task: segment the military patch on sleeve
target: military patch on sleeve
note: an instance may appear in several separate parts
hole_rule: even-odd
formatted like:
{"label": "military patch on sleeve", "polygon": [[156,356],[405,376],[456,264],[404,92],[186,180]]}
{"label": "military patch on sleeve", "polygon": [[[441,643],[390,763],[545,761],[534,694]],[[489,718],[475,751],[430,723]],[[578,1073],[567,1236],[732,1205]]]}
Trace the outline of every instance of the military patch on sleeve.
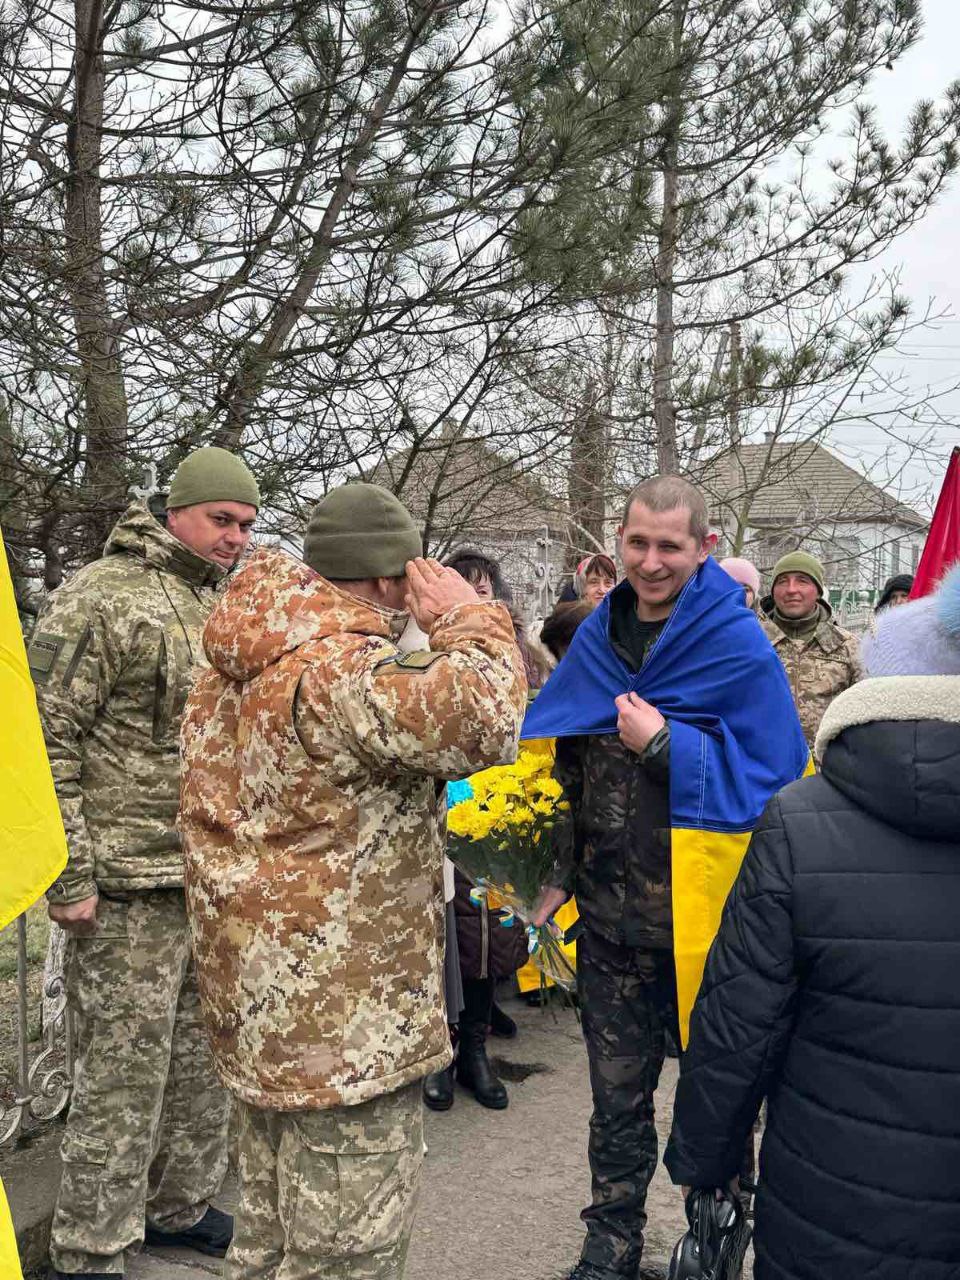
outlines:
{"label": "military patch on sleeve", "polygon": [[408,653],[398,653],[376,664],[374,672],[397,670],[414,674],[426,671],[443,656],[442,652],[417,651]]}
{"label": "military patch on sleeve", "polygon": [[45,683],[53,669],[65,643],[65,638],[57,634],[36,632],[31,639],[28,650],[28,662],[30,673],[36,683]]}

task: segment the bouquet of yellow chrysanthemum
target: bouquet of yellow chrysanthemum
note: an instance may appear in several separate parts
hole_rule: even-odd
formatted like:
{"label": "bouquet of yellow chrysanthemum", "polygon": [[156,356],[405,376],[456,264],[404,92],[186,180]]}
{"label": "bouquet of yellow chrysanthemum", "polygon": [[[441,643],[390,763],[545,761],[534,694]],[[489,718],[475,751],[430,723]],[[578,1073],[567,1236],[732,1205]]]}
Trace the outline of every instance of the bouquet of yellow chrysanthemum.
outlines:
{"label": "bouquet of yellow chrysanthemum", "polygon": [[567,808],[560,784],[553,778],[554,744],[548,739],[522,743],[516,764],[488,769],[448,787],[449,857],[473,883],[472,900],[498,912],[503,927],[516,927],[517,920],[527,929],[529,954],[543,974],[569,990],[575,983],[575,972],[561,946],[562,933],[552,920],[540,928],[529,923],[542,886],[548,880],[554,864],[553,830],[559,812]]}

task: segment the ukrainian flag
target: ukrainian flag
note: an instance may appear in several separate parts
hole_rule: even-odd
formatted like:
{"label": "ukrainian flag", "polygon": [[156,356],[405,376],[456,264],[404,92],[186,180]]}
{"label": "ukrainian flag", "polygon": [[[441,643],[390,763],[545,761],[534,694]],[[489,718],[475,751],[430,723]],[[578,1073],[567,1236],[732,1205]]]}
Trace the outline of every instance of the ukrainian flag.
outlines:
{"label": "ukrainian flag", "polygon": [[[709,557],[684,587],[641,672],[632,674],[609,644],[610,595],[577,630],[571,648],[538,695],[524,721],[523,739],[616,733],[617,714],[614,698],[631,690],[656,707],[670,725],[670,790],[674,947],[682,1040],[686,1046],[690,1015],[702,977],[706,957],[719,926],[723,906],[739,870],[753,830],[770,797],[813,767],[783,667],[753,614],[745,607],[741,588]],[[612,594],[631,590],[624,582]]]}
{"label": "ukrainian flag", "polygon": [[[0,928],[4,927],[42,895],[66,864],[68,851],[45,747],[7,560],[0,535],[0,705],[4,710],[0,723]],[[21,1270],[13,1227],[3,1189],[0,1183],[0,1274],[6,1280],[19,1280]]]}

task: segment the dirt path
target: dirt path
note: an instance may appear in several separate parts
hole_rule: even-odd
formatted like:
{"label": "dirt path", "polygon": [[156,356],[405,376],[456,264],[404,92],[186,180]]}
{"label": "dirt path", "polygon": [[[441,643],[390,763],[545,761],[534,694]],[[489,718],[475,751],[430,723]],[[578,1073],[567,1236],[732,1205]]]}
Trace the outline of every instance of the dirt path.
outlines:
{"label": "dirt path", "polygon": [[[460,1090],[451,1113],[426,1115],[428,1152],[422,1196],[405,1280],[553,1280],[575,1263],[583,1234],[578,1214],[590,1190],[585,1151],[590,1105],[585,1054],[573,1013],[561,1012],[556,1019],[511,1001],[508,1007],[520,1024],[520,1035],[513,1042],[492,1042],[510,1080],[511,1106],[504,1112],[487,1112]],[[650,1192],[647,1260],[663,1264],[685,1225],[680,1198],[660,1167]],[[128,1273],[129,1280],[195,1280],[220,1270],[211,1260],[181,1253],[167,1257],[142,1255]],[[667,1062],[658,1097],[658,1126],[664,1136],[668,1130],[676,1079],[676,1062]]]}

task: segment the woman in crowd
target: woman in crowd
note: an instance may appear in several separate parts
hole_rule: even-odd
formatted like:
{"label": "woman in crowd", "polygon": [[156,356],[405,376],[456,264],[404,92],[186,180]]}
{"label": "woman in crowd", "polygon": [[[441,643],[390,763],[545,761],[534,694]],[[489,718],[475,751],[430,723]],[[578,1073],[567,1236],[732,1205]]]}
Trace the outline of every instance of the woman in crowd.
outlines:
{"label": "woman in crowd", "polygon": [[579,562],[571,580],[562,590],[558,603],[563,604],[584,600],[596,607],[617,583],[617,571],[615,561],[606,553],[597,553],[586,557]]}
{"label": "woman in crowd", "polygon": [[543,624],[540,635],[540,642],[550,653],[557,663],[563,658],[578,627],[593,610],[594,605],[585,600],[575,601],[558,603]]}
{"label": "woman in crowd", "polygon": [[746,606],[754,611],[760,593],[761,581],[759,571],[753,563],[746,559],[738,557],[729,557],[719,561],[719,565],[726,573],[743,587]]}
{"label": "woman in crowd", "polygon": [[587,558],[580,562],[575,574],[574,583],[577,598],[596,608],[617,583],[617,572],[614,560],[608,555],[601,553]]}
{"label": "woman in crowd", "polygon": [[675,1184],[725,1188],[737,1174],[745,1137],[765,1096],[769,1099],[754,1236],[756,1280],[952,1280],[960,1274],[960,911],[960,566],[935,595],[880,613],[862,650],[868,678],[841,694],[827,711],[816,739],[823,772],[786,788],[770,803],[731,894],[698,997],[678,1091],[666,1163]]}
{"label": "woman in crowd", "polygon": [[[485,904],[476,905],[470,900],[471,882],[448,863],[453,875],[453,902],[447,913],[447,1014],[454,1025],[453,1010],[459,1008],[459,1019],[451,1029],[457,1055],[450,1068],[427,1077],[424,1083],[424,1100],[429,1109],[447,1111],[454,1101],[454,1079],[475,1094],[477,1101],[491,1109],[504,1109],[510,1100],[503,1082],[497,1077],[486,1053],[487,1033],[508,1037],[516,1036],[516,1023],[494,1001],[497,980],[514,974],[527,960],[526,933],[521,929],[502,929]],[[482,599],[498,599],[512,606],[511,593],[495,561],[470,547],[455,552],[445,561],[470,583]],[[521,618],[510,608],[530,688],[539,688],[547,676],[546,666],[527,641]]]}
{"label": "woman in crowd", "polygon": [[894,607],[907,603],[914,583],[914,575],[906,574],[900,574],[889,578],[884,587],[875,609],[877,613],[887,608]]}
{"label": "woman in crowd", "polygon": [[[540,635],[540,642],[550,654],[557,664],[568,650],[577,629],[593,610],[594,606],[585,600],[558,603],[543,624]],[[517,982],[521,997],[530,1005],[539,1005],[542,1000],[543,985],[541,971],[533,961],[529,959],[517,972]],[[553,918],[560,929],[566,934],[574,929],[579,917],[575,899],[571,898],[555,914]],[[576,942],[563,943],[568,959],[575,969],[576,963]],[[548,979],[547,986],[553,985],[552,980]]]}

